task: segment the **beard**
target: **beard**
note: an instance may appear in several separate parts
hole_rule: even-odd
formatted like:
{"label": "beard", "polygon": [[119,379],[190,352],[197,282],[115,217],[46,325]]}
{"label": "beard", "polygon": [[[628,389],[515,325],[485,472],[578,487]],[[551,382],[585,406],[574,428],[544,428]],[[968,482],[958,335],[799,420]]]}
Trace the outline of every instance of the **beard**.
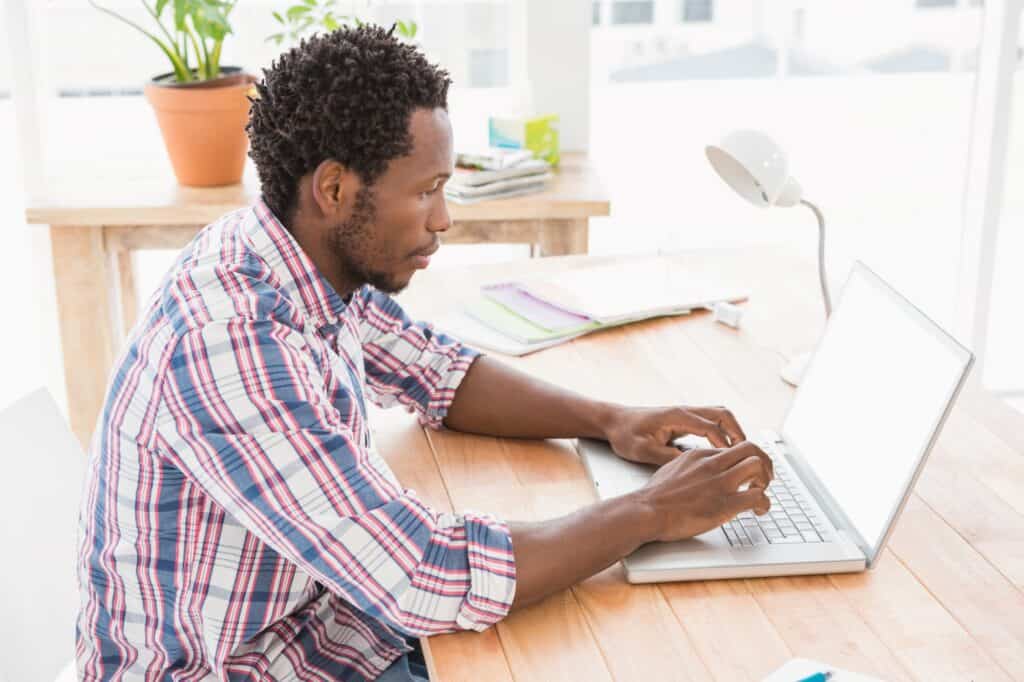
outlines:
{"label": "beard", "polygon": [[374,238],[372,226],[376,217],[376,208],[375,199],[370,188],[364,186],[358,190],[351,216],[328,232],[327,240],[332,252],[336,255],[343,270],[362,284],[368,284],[385,293],[397,294],[407,286],[408,282],[397,281],[394,275],[373,268],[371,263],[374,259],[386,261],[386,254],[380,243]]}

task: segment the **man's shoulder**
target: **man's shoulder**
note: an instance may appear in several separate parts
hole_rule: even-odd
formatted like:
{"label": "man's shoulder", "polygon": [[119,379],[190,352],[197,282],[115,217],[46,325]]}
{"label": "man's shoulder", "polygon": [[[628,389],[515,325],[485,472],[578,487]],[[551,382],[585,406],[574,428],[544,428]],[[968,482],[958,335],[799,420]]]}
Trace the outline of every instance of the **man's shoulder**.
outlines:
{"label": "man's shoulder", "polygon": [[367,283],[355,291],[351,303],[358,317],[362,318],[398,320],[405,318],[404,310],[397,300],[390,295],[375,288]]}
{"label": "man's shoulder", "polygon": [[162,311],[175,336],[181,336],[215,322],[224,322],[239,318],[253,320],[272,320],[290,326],[301,325],[301,314],[285,291],[271,267],[252,246],[245,236],[246,209],[230,213],[204,228],[184,250],[163,284],[160,294]]}

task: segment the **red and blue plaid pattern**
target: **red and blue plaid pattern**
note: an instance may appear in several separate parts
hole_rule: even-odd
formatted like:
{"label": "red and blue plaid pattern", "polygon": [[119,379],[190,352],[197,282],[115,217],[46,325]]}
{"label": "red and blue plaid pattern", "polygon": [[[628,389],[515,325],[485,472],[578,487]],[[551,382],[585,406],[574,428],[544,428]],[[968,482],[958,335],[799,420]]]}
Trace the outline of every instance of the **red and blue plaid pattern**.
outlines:
{"label": "red and blue plaid pattern", "polygon": [[82,599],[77,628],[77,661],[82,679],[372,679],[409,648],[404,638],[468,629],[482,630],[506,616],[515,593],[515,567],[507,525],[482,513],[448,514],[430,509],[400,483],[376,451],[366,419],[365,400],[415,409],[424,424],[438,428],[476,352],[408,318],[393,299],[366,286],[342,301],[283,226],[262,202],[212,223],[186,248],[151,300],[118,361],[91,447],[80,521],[79,577]]}

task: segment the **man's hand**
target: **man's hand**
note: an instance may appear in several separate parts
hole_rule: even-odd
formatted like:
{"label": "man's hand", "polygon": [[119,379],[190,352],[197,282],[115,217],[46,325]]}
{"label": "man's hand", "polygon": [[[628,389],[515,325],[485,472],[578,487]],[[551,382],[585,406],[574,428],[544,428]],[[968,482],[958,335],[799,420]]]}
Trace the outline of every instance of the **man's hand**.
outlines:
{"label": "man's hand", "polygon": [[644,487],[625,495],[601,501],[560,519],[534,524],[510,523],[517,567],[517,584],[514,608],[520,608],[592,575],[646,543],[654,541],[673,541],[695,536],[719,526],[741,512],[752,509],[755,513],[765,514],[771,505],[764,493],[774,474],[770,458],[754,444],[743,441],[727,449],[694,449],[675,454],[671,461],[659,468]]}
{"label": "man's hand", "polygon": [[650,508],[652,521],[652,540],[671,541],[692,537],[717,527],[744,511],[751,510],[760,515],[768,512],[771,504],[764,492],[775,475],[772,461],[762,450],[752,443],[744,441],[727,449],[694,449],[683,452],[656,471],[648,483],[638,493],[639,502]]}
{"label": "man's hand", "polygon": [[622,408],[615,411],[606,427],[606,437],[614,452],[624,459],[640,463],[662,465],[678,457],[681,451],[671,444],[674,439],[687,435],[705,436],[715,448],[727,448],[745,440],[745,435],[732,413],[723,407],[676,407],[672,408]]}

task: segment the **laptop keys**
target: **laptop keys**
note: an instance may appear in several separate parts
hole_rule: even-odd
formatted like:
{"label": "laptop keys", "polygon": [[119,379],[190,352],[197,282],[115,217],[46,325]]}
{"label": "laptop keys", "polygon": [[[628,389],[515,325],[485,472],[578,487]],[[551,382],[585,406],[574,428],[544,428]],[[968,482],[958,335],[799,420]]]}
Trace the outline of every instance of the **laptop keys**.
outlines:
{"label": "laptop keys", "polygon": [[790,489],[791,474],[783,466],[777,466],[775,480],[770,484],[766,493],[771,503],[770,513],[759,517],[748,511],[739,514],[736,518],[721,527],[731,546],[736,547],[750,547],[768,544],[820,543],[826,541],[827,530],[825,524],[813,515],[804,512],[804,496]]}
{"label": "laptop keys", "polygon": [[776,540],[772,540],[772,544],[791,544],[804,543],[805,541],[801,536],[795,535],[787,535],[789,536],[784,536]]}

